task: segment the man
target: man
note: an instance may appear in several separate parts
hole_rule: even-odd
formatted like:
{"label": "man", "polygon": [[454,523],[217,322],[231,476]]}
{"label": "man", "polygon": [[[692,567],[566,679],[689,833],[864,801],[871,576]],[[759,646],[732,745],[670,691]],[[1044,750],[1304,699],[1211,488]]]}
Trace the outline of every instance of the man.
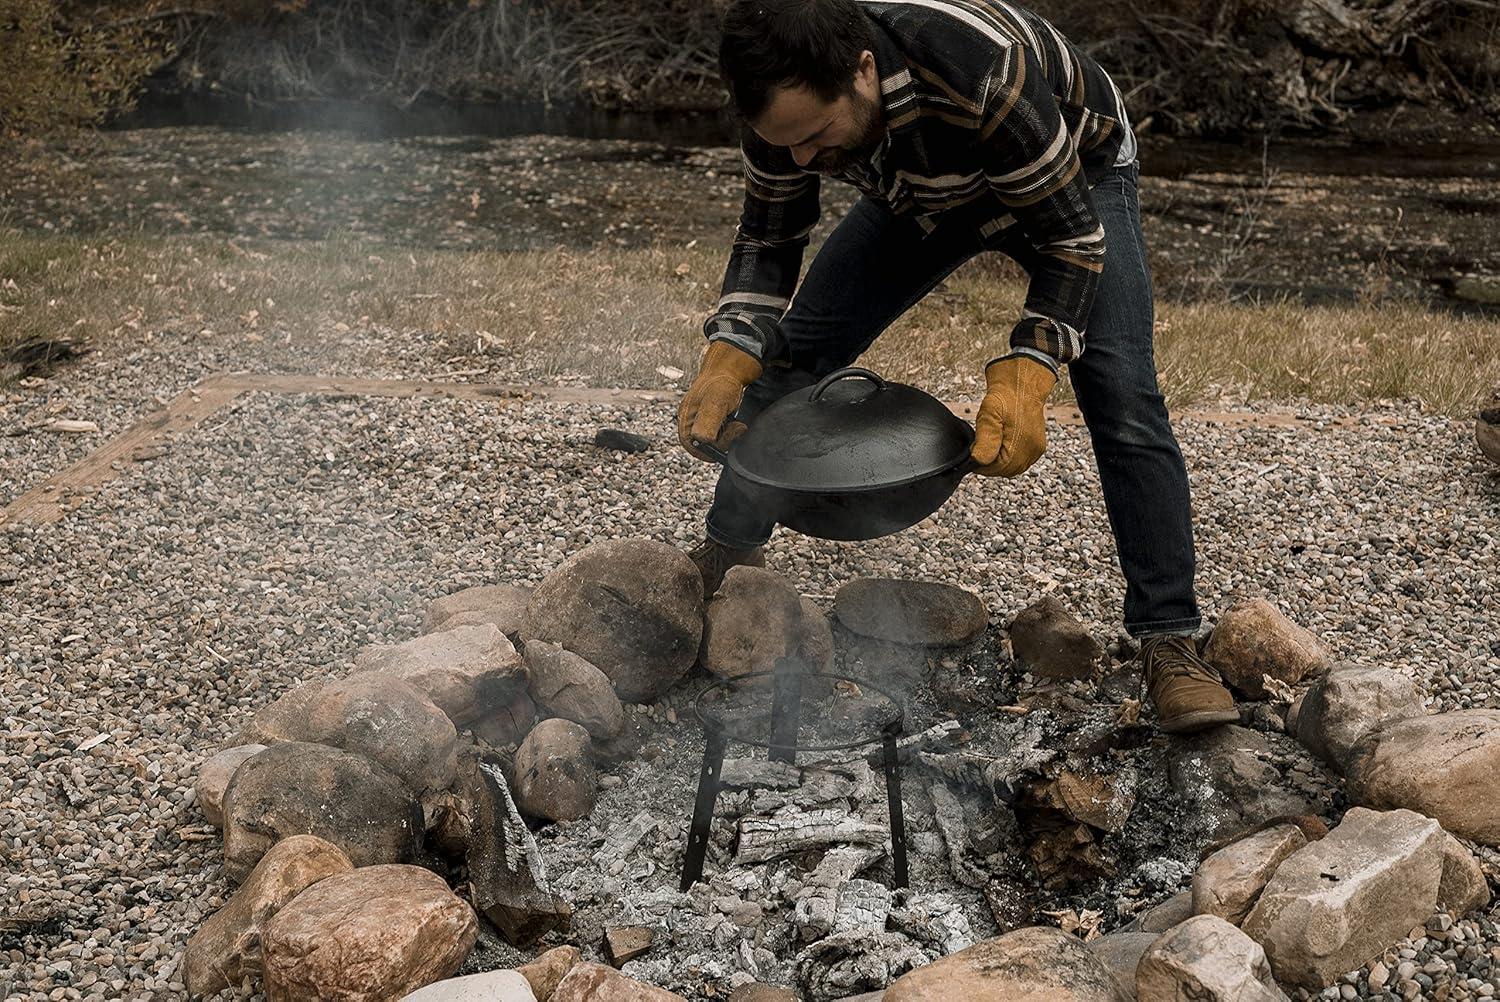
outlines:
{"label": "man", "polygon": [[[1188,480],[1157,384],[1153,356],[1153,300],[1137,200],[1136,143],[1118,90],[1103,70],[1037,15],[1002,0],[730,0],[719,57],[733,101],[744,120],[745,203],[717,311],[705,323],[708,345],[698,375],[680,405],[679,432],[684,447],[702,459],[694,441],[725,445],[771,401],[855,360],[885,328],[966,260],[985,250],[1009,255],[1030,275],[1023,314],[985,369],[987,388],[977,418],[973,454],[980,474],[1013,477],[1028,469],[1045,451],[1044,403],[1065,365],[1089,430],[1126,585],[1124,625],[1141,643],[1140,662],[1162,730],[1188,732],[1239,719],[1218,673],[1199,657],[1193,637],[1199,628]],[[761,549],[775,526],[724,471],[707,518],[708,538],[693,554],[711,594],[733,564],[763,564]],[[820,175],[853,184],[863,195],[825,242],[797,289],[803,251],[819,216]]]}

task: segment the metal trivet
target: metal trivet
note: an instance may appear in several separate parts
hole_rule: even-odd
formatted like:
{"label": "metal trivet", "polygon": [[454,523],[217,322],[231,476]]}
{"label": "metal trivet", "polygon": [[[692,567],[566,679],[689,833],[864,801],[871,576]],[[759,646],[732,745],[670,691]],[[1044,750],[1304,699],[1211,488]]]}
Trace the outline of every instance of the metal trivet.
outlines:
{"label": "metal trivet", "polygon": [[[891,834],[893,872],[892,889],[908,885],[908,866],[901,794],[901,775],[897,743],[903,732],[904,709],[894,695],[861,678],[831,673],[804,671],[796,657],[780,658],[772,672],[757,672],[718,682],[704,689],[695,702],[695,711],[705,730],[705,748],[682,874],[680,889],[685,892],[701,879],[716,800],[722,788],[721,773],[728,742],[733,741],[749,746],[767,748],[769,760],[794,765],[798,752],[826,752],[851,750],[882,742]],[[823,744],[798,744],[797,738],[801,720],[804,682],[811,679],[847,682],[876,694],[891,703],[894,715],[878,724],[878,736],[867,732],[853,740]],[[719,716],[705,710],[705,701],[715,692],[721,698],[749,680],[772,678],[772,703],[769,741],[736,730]]]}

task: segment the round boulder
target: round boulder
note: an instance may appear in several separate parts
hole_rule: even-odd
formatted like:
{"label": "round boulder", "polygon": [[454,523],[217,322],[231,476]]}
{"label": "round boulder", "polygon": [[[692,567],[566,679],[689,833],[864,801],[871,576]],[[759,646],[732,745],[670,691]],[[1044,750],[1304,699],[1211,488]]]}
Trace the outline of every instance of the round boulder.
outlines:
{"label": "round boulder", "polygon": [[[428,606],[424,615],[422,634],[429,634],[446,630],[454,626],[488,623],[497,626],[503,633],[513,635],[519,633],[523,627],[525,612],[531,596],[531,588],[511,585],[493,585],[468,588],[434,600]],[[462,623],[452,621],[459,616],[466,617]]]}
{"label": "round boulder", "polygon": [[1288,716],[1287,729],[1302,744],[1343,772],[1354,745],[1386,721],[1425,714],[1422,698],[1411,680],[1391,669],[1359,666],[1338,666],[1318,678],[1295,705],[1296,713]]}
{"label": "round boulder", "polygon": [[440,876],[418,866],[376,865],[323,878],[280,910],[271,920],[264,936],[264,985],[268,1002],[316,999],[337,999],[366,1002],[397,999],[456,972],[477,940],[478,924],[471,907],[455,895]]}
{"label": "round boulder", "polygon": [[1500,390],[1491,396],[1488,406],[1476,415],[1475,437],[1481,452],[1494,463],[1500,464]]}
{"label": "round boulder", "polygon": [[261,971],[261,943],[266,925],[278,911],[310,886],[331,875],[353,869],[347,857],[334,845],[312,836],[296,835],[278,842],[262,858],[245,881],[221,910],[212,915],[189,941],[182,960],[187,989],[193,997],[207,996],[239,984],[246,975],[258,976]]}
{"label": "round boulder", "polygon": [[777,661],[797,647],[803,636],[803,606],[797,591],[781,576],[762,567],[736,566],[728,570],[721,586],[707,605],[701,661],[706,670],[719,677],[729,679],[749,674],[773,671]]}
{"label": "round boulder", "polygon": [[581,725],[595,738],[607,739],[617,735],[624,729],[624,710],[607,676],[584,659],[558,645],[538,640],[526,645],[524,656],[530,677],[531,695],[536,704],[546,716],[562,718]]}
{"label": "round boulder", "polygon": [[1271,695],[1265,684],[1266,676],[1285,685],[1295,685],[1304,678],[1323,669],[1329,661],[1329,652],[1323,643],[1308,630],[1292,622],[1267,600],[1257,598],[1237,603],[1222,616],[1210,635],[1203,652],[1205,659],[1219,671],[1228,685],[1249,699],[1262,700]]}
{"label": "round boulder", "polygon": [[418,689],[396,677],[375,673],[362,673],[343,679],[318,682],[298,687],[258,712],[245,731],[263,737],[265,744],[291,741],[327,745],[365,756],[399,777],[418,795],[445,789],[455,778],[457,733],[449,717]]}
{"label": "round boulder", "polygon": [[235,884],[244,880],[267,851],[280,840],[298,834],[312,834],[339,847],[355,866],[408,861],[417,857],[424,829],[422,808],[412,792],[392,774],[366,757],[320,744],[289,742],[274,745],[244,762],[235,773],[223,798],[225,872]]}
{"label": "round boulder", "polygon": [[533,593],[527,616],[527,638],[554,642],[580,655],[608,676],[621,700],[647,703],[658,698],[685,675],[697,658],[703,630],[702,576],[689,557],[674,547],[646,539],[624,539],[594,543],[560,565]]}
{"label": "round boulder", "polygon": [[977,594],[955,586],[939,582],[881,578],[866,578],[852,581],[840,588],[835,597],[835,616],[844,627],[860,635],[903,644],[938,648],[963,646],[978,638],[987,626],[988,614]]}
{"label": "round boulder", "polygon": [[507,705],[497,708],[468,726],[475,736],[496,749],[518,744],[535,725],[538,719],[536,707],[528,692],[523,691]]}
{"label": "round boulder", "polygon": [[1495,779],[1500,773],[1500,710],[1466,710],[1389,720],[1360,741],[1351,752],[1346,770],[1349,798],[1355,803],[1379,810],[1405,808],[1436,820],[1449,832],[1492,846],[1500,846],[1500,800]]}
{"label": "round boulder", "polygon": [[589,733],[581,726],[570,721],[555,718],[540,722],[520,745],[515,758],[515,795],[518,808],[527,815],[558,821],[571,821],[587,816],[593,809],[597,795],[597,775],[591,755]]}
{"label": "round boulder", "polygon": [[212,756],[200,767],[195,786],[196,802],[207,820],[217,828],[223,828],[223,796],[234,773],[242,763],[267,748],[261,744],[245,744],[226,749]]}

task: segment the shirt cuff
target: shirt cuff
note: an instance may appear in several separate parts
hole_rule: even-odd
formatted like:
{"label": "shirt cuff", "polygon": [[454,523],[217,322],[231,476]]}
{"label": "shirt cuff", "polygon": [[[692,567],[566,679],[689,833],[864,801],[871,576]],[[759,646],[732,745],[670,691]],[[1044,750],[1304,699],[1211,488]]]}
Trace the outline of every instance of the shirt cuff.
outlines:
{"label": "shirt cuff", "polygon": [[1017,357],[1029,358],[1044,365],[1053,373],[1054,377],[1060,377],[1061,363],[1055,358],[1039,350],[1023,347],[1013,349],[1006,354],[992,359],[986,366],[1005,359]]}

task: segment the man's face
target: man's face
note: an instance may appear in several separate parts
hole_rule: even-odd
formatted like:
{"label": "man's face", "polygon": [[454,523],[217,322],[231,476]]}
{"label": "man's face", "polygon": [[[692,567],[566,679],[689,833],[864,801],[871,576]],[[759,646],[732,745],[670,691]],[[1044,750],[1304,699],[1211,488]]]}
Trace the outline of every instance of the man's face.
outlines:
{"label": "man's face", "polygon": [[883,138],[885,129],[879,95],[879,87],[873,55],[866,51],[853,79],[851,90],[828,102],[805,86],[774,88],[766,110],[751,123],[755,132],[772,145],[787,147],[798,165],[825,174],[836,174],[857,160],[866,159]]}

